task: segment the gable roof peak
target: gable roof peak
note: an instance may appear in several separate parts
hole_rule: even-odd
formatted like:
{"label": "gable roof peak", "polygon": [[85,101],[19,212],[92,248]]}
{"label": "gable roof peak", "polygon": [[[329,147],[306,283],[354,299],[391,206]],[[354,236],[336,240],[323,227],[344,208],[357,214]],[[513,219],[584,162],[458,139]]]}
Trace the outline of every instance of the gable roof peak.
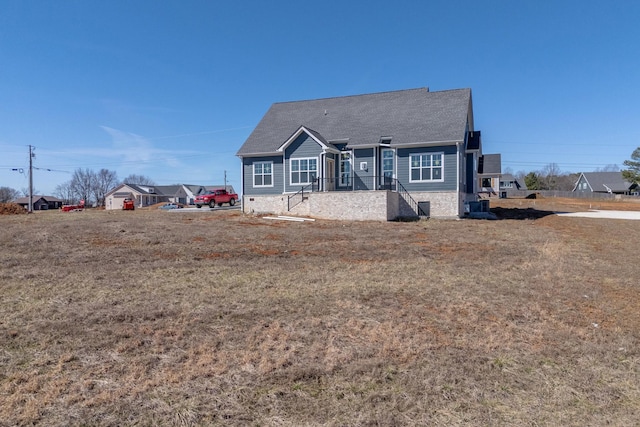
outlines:
{"label": "gable roof peak", "polygon": [[362,97],[391,94],[399,94],[403,92],[418,92],[422,91],[432,93],[427,86],[418,88],[395,90],[366,93],[354,94],[348,95],[316,98],[300,100],[274,102],[273,105],[285,104],[300,103],[304,103],[320,101],[329,101],[339,99],[353,98],[358,97]]}
{"label": "gable roof peak", "polygon": [[351,147],[363,147],[378,143],[381,136],[393,136],[392,145],[396,145],[421,143],[465,141],[467,127],[473,129],[472,118],[471,89],[453,89],[444,91],[430,92],[428,88],[411,89],[327,98],[273,103],[236,154],[241,157],[247,156],[275,154],[288,141],[292,134],[303,126],[319,139],[326,141],[348,138]]}

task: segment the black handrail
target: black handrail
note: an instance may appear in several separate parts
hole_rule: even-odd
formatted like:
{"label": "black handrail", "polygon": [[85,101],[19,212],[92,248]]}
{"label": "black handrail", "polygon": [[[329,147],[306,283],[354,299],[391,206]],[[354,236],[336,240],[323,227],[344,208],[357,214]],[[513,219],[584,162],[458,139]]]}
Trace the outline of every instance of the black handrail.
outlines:
{"label": "black handrail", "polygon": [[384,190],[396,191],[395,185],[396,179],[386,176],[356,176],[326,178],[317,178],[317,184],[314,182],[313,191],[361,191]]}
{"label": "black handrail", "polygon": [[[296,206],[304,200],[304,192],[306,188],[308,190],[313,188],[314,183],[313,183],[306,186],[301,187],[299,191],[292,195],[288,195],[288,211],[289,211],[294,207]],[[300,194],[300,200],[296,202],[292,205],[292,199],[293,199]]]}
{"label": "black handrail", "polygon": [[400,182],[396,180],[397,191],[417,214],[420,216],[426,217],[428,216],[423,210],[420,206],[419,203],[414,200],[410,194]]}
{"label": "black handrail", "polygon": [[304,200],[304,195],[305,191],[309,192],[322,191],[355,191],[362,190],[366,191],[379,190],[395,191],[399,193],[407,203],[412,210],[419,216],[429,216],[420,206],[401,183],[398,179],[385,176],[370,176],[364,177],[352,176],[342,186],[338,178],[317,178],[310,184],[301,188],[297,193],[288,196],[288,212]]}

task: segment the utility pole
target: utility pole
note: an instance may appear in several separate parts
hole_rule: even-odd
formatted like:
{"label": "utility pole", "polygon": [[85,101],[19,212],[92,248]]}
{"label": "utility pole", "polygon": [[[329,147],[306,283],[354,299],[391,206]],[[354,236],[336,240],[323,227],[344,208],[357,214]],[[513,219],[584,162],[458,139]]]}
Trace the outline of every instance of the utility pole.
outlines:
{"label": "utility pole", "polygon": [[224,188],[226,192],[227,190],[227,172],[225,169],[224,174]]}
{"label": "utility pole", "polygon": [[35,157],[35,153],[32,151],[36,148],[30,145],[29,146],[29,198],[28,213],[33,213],[33,158]]}

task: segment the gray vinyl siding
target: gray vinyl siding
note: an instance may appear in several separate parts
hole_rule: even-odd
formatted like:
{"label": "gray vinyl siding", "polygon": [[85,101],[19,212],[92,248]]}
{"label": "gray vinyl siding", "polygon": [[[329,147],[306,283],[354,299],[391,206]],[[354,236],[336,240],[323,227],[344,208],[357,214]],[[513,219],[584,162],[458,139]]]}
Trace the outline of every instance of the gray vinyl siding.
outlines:
{"label": "gray vinyl siding", "polygon": [[[243,177],[243,195],[265,195],[282,194],[283,184],[283,163],[282,156],[265,156],[261,157],[246,157],[242,159]],[[254,187],[253,174],[253,164],[257,162],[273,162],[273,187]]]}
{"label": "gray vinyl siding", "polygon": [[[374,152],[374,148],[368,148],[364,149],[353,149],[353,158],[352,162],[354,182],[354,190],[371,190],[376,189],[373,180],[376,169]],[[360,166],[361,162],[367,162],[367,170],[365,171],[360,170]]]}
{"label": "gray vinyl siding", "polygon": [[[591,192],[593,191],[591,187],[589,185],[584,175],[581,175],[579,180],[576,186],[576,191],[587,191]],[[585,189],[582,188],[583,184],[587,184],[587,188]]]}
{"label": "gray vinyl siding", "polygon": [[[396,175],[401,184],[409,191],[456,191],[457,187],[457,149],[456,145],[448,145],[450,146],[430,147],[400,148],[396,151],[397,157],[397,166]],[[444,167],[443,176],[444,180],[441,182],[429,182],[409,183],[410,165],[410,154],[421,154],[425,153],[444,153],[443,159]]]}
{"label": "gray vinyl siding", "polygon": [[298,192],[304,185],[298,185],[300,184],[291,185],[290,180],[290,175],[289,171],[290,165],[290,159],[305,158],[313,158],[317,159],[317,173],[319,174],[321,169],[320,162],[320,155],[322,151],[322,147],[312,138],[307,133],[301,133],[285,150],[285,164],[283,169],[285,184],[285,192]]}

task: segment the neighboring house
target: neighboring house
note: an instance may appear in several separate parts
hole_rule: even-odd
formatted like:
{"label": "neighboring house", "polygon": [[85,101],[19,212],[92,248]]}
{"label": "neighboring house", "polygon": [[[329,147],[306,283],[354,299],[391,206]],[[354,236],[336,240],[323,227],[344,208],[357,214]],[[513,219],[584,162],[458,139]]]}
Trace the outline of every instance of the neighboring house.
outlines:
{"label": "neighboring house", "polygon": [[[169,202],[170,197],[159,191],[158,186],[153,186],[130,184],[124,184],[119,185],[106,194],[105,199],[105,209],[109,210],[112,209],[122,210],[124,199],[128,198],[135,199],[135,207],[143,207],[162,202]],[[172,186],[164,186],[168,187]]]}
{"label": "neighboring house", "polygon": [[[52,196],[32,195],[32,207],[34,211],[38,210],[59,209],[63,204],[63,200],[57,198]],[[28,209],[29,203],[29,197],[21,197],[23,198],[16,199],[14,203],[18,204]]]}
{"label": "neighboring house", "polygon": [[204,191],[205,187],[200,185],[190,185],[184,184],[184,187],[187,194],[187,200],[184,204],[192,205],[194,204],[195,198],[197,195]]}
{"label": "neighboring house", "polygon": [[525,182],[520,183],[512,174],[503,174],[500,179],[499,188],[500,197],[503,198],[512,197],[516,191],[526,191],[527,189]]}
{"label": "neighboring house", "polygon": [[[208,188],[224,188],[224,185],[210,187],[206,187],[201,185],[189,185],[185,184],[167,185],[162,186],[156,185],[152,186],[146,185],[127,184],[125,183],[118,186],[110,191],[105,198],[105,209],[122,209],[124,199],[131,198],[135,200],[136,207],[143,207],[162,202],[171,202],[181,204],[193,204],[196,195],[206,192]],[[230,185],[226,187],[233,189]]]}
{"label": "neighboring house", "polygon": [[471,89],[461,89],[431,92],[428,88],[407,90],[273,104],[237,153],[242,162],[241,179],[243,207],[244,212],[308,215],[327,219],[386,220],[423,215],[437,217],[458,217],[464,215],[469,202],[477,200],[477,164],[482,152],[480,133],[474,127]]}
{"label": "neighboring house", "polygon": [[488,154],[480,157],[478,168],[478,184],[480,188],[479,193],[482,195],[486,195],[490,197],[493,195],[498,195],[501,177],[501,154]]}
{"label": "neighboring house", "polygon": [[229,193],[235,193],[235,190],[232,185],[226,185],[223,184],[219,185],[215,185],[202,187],[202,190],[196,194],[202,194],[220,189],[224,189]]}
{"label": "neighboring house", "polygon": [[577,192],[609,193],[612,194],[629,194],[638,190],[638,185],[630,182],[624,179],[621,172],[583,172],[580,175],[572,191]]}
{"label": "neighboring house", "polygon": [[189,196],[187,189],[183,184],[177,184],[179,185],[158,186],[154,186],[154,191],[158,194],[162,194],[167,196],[167,201],[170,202],[182,204],[187,204]]}

